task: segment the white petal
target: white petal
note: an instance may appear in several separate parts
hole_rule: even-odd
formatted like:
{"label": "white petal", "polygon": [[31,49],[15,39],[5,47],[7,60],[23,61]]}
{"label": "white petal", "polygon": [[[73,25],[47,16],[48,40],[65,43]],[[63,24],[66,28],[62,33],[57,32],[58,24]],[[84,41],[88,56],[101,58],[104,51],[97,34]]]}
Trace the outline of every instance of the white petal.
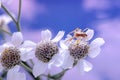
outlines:
{"label": "white petal", "polygon": [[87,36],[87,40],[93,39],[92,38],[94,34],[94,30],[90,29],[89,28],[86,32]]}
{"label": "white petal", "polygon": [[16,66],[8,71],[7,76],[7,80],[26,80],[26,77],[24,73],[19,72],[20,66],[16,65],[18,66]]}
{"label": "white petal", "polygon": [[72,68],[73,66],[74,60],[72,56],[71,57],[68,51],[64,51],[66,52],[62,54],[64,54],[63,57],[64,57],[62,67],[65,69]]}
{"label": "white petal", "polygon": [[100,51],[101,51],[100,47],[96,47],[98,48],[93,48],[91,49],[90,47],[89,51],[88,56],[92,58],[95,58],[98,54],[99,56]]}
{"label": "white petal", "polygon": [[61,37],[63,37],[65,32],[63,31],[59,31],[55,38],[51,41],[56,42],[57,42],[63,38]]}
{"label": "white petal", "polygon": [[20,56],[21,54],[21,60],[24,61],[25,61],[35,58],[35,51],[26,51],[26,49],[24,49],[22,53],[22,49],[21,52]]}
{"label": "white petal", "polygon": [[29,40],[28,40],[24,41],[24,43],[22,45],[22,47],[27,48],[35,48],[36,47],[36,43],[33,42]]}
{"label": "white petal", "polygon": [[84,71],[87,72],[91,70],[93,66],[92,65],[91,63],[83,59],[79,60],[76,66],[78,69],[80,73],[80,74],[84,74]]}
{"label": "white petal", "polygon": [[42,74],[47,70],[48,66],[49,65],[40,61],[36,61],[38,62],[35,62],[35,64],[33,68],[33,75],[36,77]]}
{"label": "white petal", "polygon": [[92,70],[93,67],[91,63],[85,60],[84,60],[83,64],[84,62],[84,71],[88,72],[88,71]]}
{"label": "white petal", "polygon": [[14,47],[14,45],[9,42],[5,43],[3,45],[4,48],[10,47]]}
{"label": "white petal", "polygon": [[0,72],[2,72],[4,68],[0,62]]}
{"label": "white petal", "polygon": [[[62,55],[58,54],[55,54],[52,59],[51,61],[53,62],[52,65],[59,67],[61,66],[63,62],[63,58]],[[51,64],[50,67],[51,69]]]}
{"label": "white petal", "polygon": [[48,30],[42,31],[41,32],[41,39],[47,41],[49,41],[51,39],[52,35],[51,31],[47,29]]}
{"label": "white petal", "polygon": [[12,21],[11,17],[7,16],[9,15],[4,14],[0,16],[0,20],[3,20],[5,23],[6,24],[10,23]]}
{"label": "white petal", "polygon": [[60,43],[60,47],[63,49],[67,49],[69,48],[65,45],[63,40],[61,40]]}
{"label": "white petal", "polygon": [[14,32],[12,38],[11,43],[12,41],[12,44],[16,46],[16,47],[20,45],[23,41],[23,37],[21,32]]}
{"label": "white petal", "polygon": [[85,60],[81,59],[77,62],[76,67],[79,71],[82,76],[84,73],[84,61]]}
{"label": "white petal", "polygon": [[90,47],[92,47],[93,48],[102,46],[105,42],[103,38],[97,38],[91,42]]}

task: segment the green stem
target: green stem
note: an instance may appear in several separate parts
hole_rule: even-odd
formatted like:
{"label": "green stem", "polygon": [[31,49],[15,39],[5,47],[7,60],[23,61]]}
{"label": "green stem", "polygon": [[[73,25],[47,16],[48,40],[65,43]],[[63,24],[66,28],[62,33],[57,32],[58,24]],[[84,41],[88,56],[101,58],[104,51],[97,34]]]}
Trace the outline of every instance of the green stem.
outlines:
{"label": "green stem", "polygon": [[1,6],[4,10],[12,19],[15,23],[17,27],[17,22],[13,16],[12,15],[2,3]]}
{"label": "green stem", "polygon": [[[8,10],[2,3],[1,6],[4,10],[12,19],[15,23],[18,31],[20,31],[20,26],[19,22],[20,20],[20,16],[21,10],[19,10],[18,22],[17,20],[16,22],[16,20]],[[20,1],[20,5],[19,6],[20,8],[18,9],[21,9],[21,0]]]}
{"label": "green stem", "polygon": [[42,74],[41,76],[47,77],[49,79],[47,80],[51,79],[56,80],[62,80],[60,79],[64,76],[65,72],[69,70],[70,69],[66,69],[62,71],[61,72],[54,75],[47,74],[49,75]]}
{"label": "green stem", "polygon": [[64,76],[65,72],[69,70],[70,69],[66,69],[64,70],[59,73],[49,77],[53,78],[55,80],[59,80],[60,79]]}
{"label": "green stem", "polygon": [[1,76],[0,79],[1,80],[3,80]]}
{"label": "green stem", "polygon": [[20,22],[21,11],[22,1],[23,0],[19,0],[19,7],[18,16],[18,20],[16,21]]}
{"label": "green stem", "polygon": [[21,12],[22,0],[19,0],[19,7],[18,14],[17,25],[18,31],[21,31],[20,26],[20,20]]}
{"label": "green stem", "polygon": [[29,67],[27,67],[29,66],[24,63],[22,61],[20,64],[28,71],[32,73],[32,69]]}
{"label": "green stem", "polygon": [[13,35],[11,33],[6,31],[7,30],[1,29],[0,30],[0,31],[4,32],[10,35],[11,36]]}

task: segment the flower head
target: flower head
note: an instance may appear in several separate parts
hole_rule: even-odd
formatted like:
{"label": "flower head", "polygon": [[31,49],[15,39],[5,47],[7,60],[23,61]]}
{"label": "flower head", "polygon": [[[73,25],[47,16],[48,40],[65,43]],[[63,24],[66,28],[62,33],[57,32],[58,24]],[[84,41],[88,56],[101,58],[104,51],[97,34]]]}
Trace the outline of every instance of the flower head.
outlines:
{"label": "flower head", "polygon": [[47,69],[51,67],[51,65],[59,66],[61,63],[59,60],[60,56],[59,52],[59,48],[57,44],[60,39],[61,41],[61,39],[64,35],[64,31],[59,31],[57,35],[53,40],[52,38],[52,34],[50,30],[43,30],[45,31],[41,31],[41,41],[36,44],[32,42],[25,42],[24,44],[30,43],[29,44],[29,48],[31,43],[31,45],[34,44],[36,45],[32,46],[31,46],[33,53],[34,61],[33,74],[35,77],[39,76],[39,75],[44,73]]}
{"label": "flower head", "polygon": [[0,30],[4,30],[5,31],[10,32],[9,27],[8,29],[8,25],[12,20],[8,15],[4,14],[0,16]]}
{"label": "flower head", "polygon": [[[92,64],[84,59],[88,56],[92,58],[96,57],[100,52],[101,51],[100,47],[105,43],[103,39],[101,38],[97,38],[90,43],[89,40],[93,37],[94,33],[94,31],[90,29],[88,29],[84,31],[80,30],[78,31],[80,32],[74,33],[73,38],[72,35],[69,34],[69,38],[68,36],[65,40],[60,41],[60,46],[61,46],[63,50],[61,51],[63,55],[63,59],[64,57],[62,66],[64,69],[73,68],[71,67],[76,66],[79,70],[79,71],[83,73],[85,71],[87,72],[91,70],[92,68]],[[80,36],[76,36],[76,34],[78,35]]]}
{"label": "flower head", "polygon": [[[19,65],[21,61],[26,60],[28,60],[26,58],[28,57],[24,57],[26,52],[26,50],[23,50],[22,46],[21,46],[23,42],[23,40],[22,33],[20,32],[14,32],[12,36],[12,37],[11,41],[9,41],[0,46],[0,71],[5,70],[3,69],[8,70],[7,79],[8,80],[16,80],[14,79],[18,80],[22,80],[20,79],[25,80],[25,74],[19,72],[20,66]],[[21,75],[23,77],[20,77]],[[19,79],[16,78],[18,78],[19,76]],[[14,74],[14,78],[13,76]]]}

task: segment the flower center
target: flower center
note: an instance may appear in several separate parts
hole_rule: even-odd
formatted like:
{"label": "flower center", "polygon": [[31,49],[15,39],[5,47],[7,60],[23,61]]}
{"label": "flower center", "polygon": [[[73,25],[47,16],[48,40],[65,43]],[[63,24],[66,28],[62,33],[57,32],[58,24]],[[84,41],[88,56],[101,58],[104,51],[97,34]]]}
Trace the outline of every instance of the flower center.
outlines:
{"label": "flower center", "polygon": [[55,53],[56,55],[58,51],[58,47],[56,43],[50,42],[40,42],[37,47],[35,52],[35,56],[40,60],[46,63],[50,61],[52,58]]}
{"label": "flower center", "polygon": [[69,47],[70,54],[74,59],[78,60],[85,57],[86,55],[87,57],[89,46],[86,44],[71,44]]}
{"label": "flower center", "polygon": [[11,68],[20,63],[20,52],[17,48],[13,47],[8,47],[10,48],[6,48],[3,52],[0,59],[2,66],[7,69],[11,69]]}

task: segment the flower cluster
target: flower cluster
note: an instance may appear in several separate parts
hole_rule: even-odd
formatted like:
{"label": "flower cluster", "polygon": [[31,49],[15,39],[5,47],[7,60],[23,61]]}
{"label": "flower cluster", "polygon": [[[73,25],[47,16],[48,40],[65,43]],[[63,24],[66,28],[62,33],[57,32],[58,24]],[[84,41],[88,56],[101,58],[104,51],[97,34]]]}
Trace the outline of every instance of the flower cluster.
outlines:
{"label": "flower cluster", "polygon": [[[25,67],[24,68],[35,80],[39,80],[40,76],[44,76],[51,80],[61,80],[61,79],[65,72],[71,69],[76,66],[77,69],[78,67],[79,72],[82,73],[90,71],[93,67],[91,63],[86,60],[86,58],[91,57],[89,58],[94,58],[100,53],[101,49],[101,46],[106,42],[102,39],[104,38],[97,38],[94,40],[93,41],[91,40],[94,34],[94,30],[88,28],[83,30],[79,28],[77,28],[71,32],[67,34],[67,37],[63,39],[64,35],[65,35],[65,31],[59,31],[57,35],[53,38],[52,37],[52,33],[51,31],[47,29],[42,31],[40,35],[41,39],[40,41],[36,43],[30,40],[25,40],[23,39],[23,35],[20,30],[20,11],[22,10],[19,10],[18,18],[16,20],[14,17],[5,7],[2,3],[2,8],[5,10],[8,15],[4,15],[0,16],[0,33],[3,32],[12,35],[10,40],[9,40],[1,45],[0,46],[0,73],[1,71],[4,75],[7,70],[7,80],[26,80],[26,76],[25,73],[21,72],[21,67]],[[47,76],[45,73],[46,71],[51,69],[52,66],[58,67],[62,69],[63,71],[57,74],[53,75],[50,75],[49,72]],[[14,32],[13,35],[9,30],[7,26],[7,24],[11,22],[12,20],[14,21],[18,30],[18,32]],[[21,0],[19,0],[19,9],[21,9]],[[0,8],[1,6],[2,0],[0,0]],[[11,0],[9,0],[9,4]]]}
{"label": "flower cluster", "polygon": [[[8,72],[7,79],[10,80],[19,80],[25,80],[25,74],[18,72],[20,68],[20,66],[19,66],[22,61],[26,61],[31,60],[34,62],[33,69],[32,71],[34,76],[37,77],[44,73],[47,69],[50,69],[52,65],[63,68],[64,69],[70,69],[76,65],[80,72],[89,71],[92,69],[92,64],[84,59],[88,56],[92,58],[96,57],[100,52],[100,47],[104,44],[104,40],[101,38],[97,38],[90,43],[89,40],[93,37],[94,31],[90,29],[85,30],[87,31],[82,31],[82,30],[77,28],[77,29],[73,31],[73,34],[68,34],[66,39],[65,40],[61,40],[64,35],[65,32],[63,31],[59,31],[55,38],[51,39],[52,38],[52,34],[50,30],[43,30],[41,33],[41,41],[37,43],[33,42],[29,40],[23,40],[23,37],[21,32],[14,32],[10,41],[5,43],[4,44],[0,46],[0,71],[2,71],[4,69],[8,70]],[[60,42],[60,46],[58,46],[59,40]],[[14,75],[18,77],[16,77],[10,77]],[[18,78],[19,76],[19,79]]]}

